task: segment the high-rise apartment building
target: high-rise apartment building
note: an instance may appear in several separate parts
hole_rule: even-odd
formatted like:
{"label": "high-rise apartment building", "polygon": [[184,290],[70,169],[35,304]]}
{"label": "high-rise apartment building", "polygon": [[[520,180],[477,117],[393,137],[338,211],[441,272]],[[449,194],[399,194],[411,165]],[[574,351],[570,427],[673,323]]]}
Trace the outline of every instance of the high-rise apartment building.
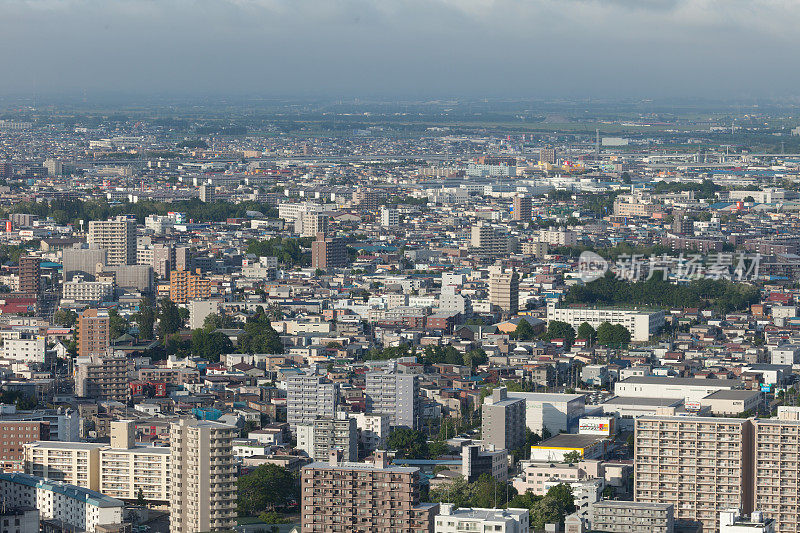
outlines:
{"label": "high-rise apartment building", "polygon": [[317,417],[334,417],[338,400],[338,384],[332,383],[322,376],[310,374],[300,374],[292,376],[287,379],[287,421],[295,432],[297,425],[313,425]]}
{"label": "high-rise apartment building", "polygon": [[106,354],[110,343],[109,319],[107,310],[103,309],[86,309],[79,315],[78,324],[78,356],[82,357],[101,356]]}
{"label": "high-rise apartment building", "polygon": [[514,251],[517,247],[519,241],[514,237],[503,233],[482,221],[471,227],[471,232],[470,245],[476,254],[488,256],[501,255],[506,255]]}
{"label": "high-rise apartment building", "polygon": [[201,277],[200,269],[197,269],[196,273],[182,270],[172,270],[170,276],[170,300],[177,304],[185,304],[190,300],[200,299],[199,300],[210,298],[211,292],[209,279]]}
{"label": "high-rise apartment building", "polygon": [[530,196],[518,194],[513,198],[513,212],[512,214],[513,220],[520,221],[530,221],[532,217],[532,200]]}
{"label": "high-rise apartment building", "polygon": [[38,298],[41,292],[41,267],[40,269],[41,258],[34,256],[22,256],[19,260],[19,268],[18,272],[19,278],[19,292],[37,297]]}
{"label": "high-rise apartment building", "polygon": [[0,421],[0,470],[7,472],[24,472],[24,445],[33,442],[42,440],[47,441],[50,437],[50,426],[48,422],[34,421]]}
{"label": "high-rise apartment building", "polygon": [[750,420],[729,418],[663,416],[643,416],[635,419],[634,498],[635,502],[673,504],[676,518],[701,522],[704,532],[719,531],[719,511],[736,507],[748,515],[753,509],[753,425]]}
{"label": "high-rise apartment building", "polygon": [[511,450],[516,449],[524,443],[524,431],[526,424],[525,407],[526,403],[524,398],[509,398],[505,386],[493,390],[491,395],[486,397],[482,409],[482,428],[481,432],[484,445],[489,445],[498,450],[502,449]]}
{"label": "high-rise apartment building", "polygon": [[381,200],[385,197],[385,193],[376,189],[370,189],[362,187],[358,187],[352,194],[352,201],[359,209],[369,211],[375,211],[379,208]]}
{"label": "high-rise apartment building", "polygon": [[390,466],[384,451],[376,451],[374,463],[362,463],[342,462],[340,450],[332,450],[328,462],[314,462],[301,469],[301,533],[358,532],[415,533],[433,533],[434,518],[440,504],[420,503],[419,494],[420,473],[417,467]]}
{"label": "high-rise apartment building", "polygon": [[96,443],[45,441],[39,441],[24,444],[24,459],[25,473],[52,480],[79,486],[92,490],[99,490],[99,450],[106,445]]}
{"label": "high-rise apartment building", "polygon": [[316,237],[318,233],[327,233],[329,225],[329,216],[312,211],[305,211],[295,220],[295,230],[304,237]]}
{"label": "high-rise apartment building", "polygon": [[399,213],[397,209],[386,207],[381,207],[380,212],[381,227],[395,227],[399,226]]}
{"label": "high-rise apartment building", "polygon": [[127,401],[130,393],[129,383],[134,377],[135,367],[133,359],[122,356],[93,356],[85,358],[79,358],[76,363],[75,370],[75,394],[81,397],[103,400]]}
{"label": "high-rise apartment building", "polygon": [[236,463],[232,447],[232,439],[238,435],[237,427],[215,422],[182,419],[170,425],[170,533],[194,533],[234,529],[236,522],[237,484]]}
{"label": "high-rise apartment building", "polygon": [[556,152],[555,148],[551,147],[545,147],[540,149],[539,161],[550,164],[556,164]]}
{"label": "high-rise apartment building", "polygon": [[113,266],[120,265],[136,265],[136,220],[123,216],[119,216],[113,219],[105,221],[90,221],[87,241],[90,246],[94,245],[107,250],[107,265]]}
{"label": "high-rise apartment building", "polygon": [[297,425],[297,448],[303,450],[315,461],[323,461],[328,458],[331,449],[340,448],[346,461],[358,461],[358,434],[356,420],[347,416],[346,412],[338,411],[335,417],[318,417],[312,425]]}
{"label": "high-rise apartment building", "polygon": [[493,267],[490,272],[489,283],[489,300],[491,305],[497,307],[504,313],[508,315],[515,315],[519,310],[519,277],[515,270],[505,271],[500,267]]}
{"label": "high-rise apartment building", "polygon": [[605,500],[591,504],[590,517],[592,530],[615,533],[636,533],[640,532],[657,533],[674,533],[675,529],[674,518],[674,505],[665,503],[647,503],[624,501]]}
{"label": "high-rise apartment building", "polygon": [[776,533],[800,533],[800,420],[785,418],[779,410],[779,417],[775,419],[757,420],[754,425],[755,442],[754,449],[755,456],[754,495],[754,508],[763,513],[765,517],[775,519]]}
{"label": "high-rise apartment building", "polygon": [[126,420],[111,422],[110,433],[110,445],[99,450],[99,492],[112,497],[129,501],[137,500],[140,494],[149,502],[168,502],[170,498],[169,485],[170,485],[169,466],[171,452],[169,447],[137,446],[135,442],[135,422]]}
{"label": "high-rise apartment building", "polygon": [[335,268],[342,268],[346,266],[348,262],[347,248],[341,239],[333,237],[327,237],[322,233],[318,233],[316,239],[312,244],[312,268],[324,270]]}
{"label": "high-rise apartment building", "polygon": [[417,430],[421,427],[421,398],[419,388],[419,377],[415,374],[407,374],[396,372],[389,372],[375,371],[366,373],[365,401],[367,413],[389,415],[389,426],[396,427],[402,426]]}
{"label": "high-rise apartment building", "polygon": [[199,197],[202,202],[206,203],[215,202],[215,186],[210,184],[204,184],[199,187]]}

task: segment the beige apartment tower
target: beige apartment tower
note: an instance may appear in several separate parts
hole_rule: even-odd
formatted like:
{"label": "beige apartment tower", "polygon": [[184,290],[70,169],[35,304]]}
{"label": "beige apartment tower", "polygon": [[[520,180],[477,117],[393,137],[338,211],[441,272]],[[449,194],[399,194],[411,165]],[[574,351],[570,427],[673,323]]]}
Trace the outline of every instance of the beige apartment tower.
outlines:
{"label": "beige apartment tower", "polygon": [[105,221],[90,221],[87,241],[90,246],[94,245],[107,250],[107,266],[136,265],[137,242],[136,237],[136,221],[123,216],[119,216],[113,219]]}
{"label": "beige apartment tower", "polygon": [[519,309],[519,277],[515,270],[507,271],[503,271],[501,267],[494,267],[490,270],[489,287],[489,298],[491,305],[500,308],[504,314],[511,315],[515,315]]}
{"label": "beige apartment tower", "polygon": [[644,416],[635,420],[635,479],[634,498],[635,502],[670,504],[674,506],[676,519],[700,521],[704,533],[712,533],[719,530],[719,512],[728,509],[740,509],[744,515],[753,511],[753,448],[753,422],[747,419],[668,416]]}
{"label": "beige apartment tower", "polygon": [[215,422],[183,419],[170,425],[170,533],[194,533],[234,529],[236,522],[237,487],[236,464],[232,449],[232,439],[238,435],[237,427]]}
{"label": "beige apartment tower", "polygon": [[[800,420],[796,420],[796,412],[785,415],[779,411],[778,419],[759,420],[755,422],[755,474],[754,478],[755,509],[762,512],[764,516],[775,520],[775,533],[800,533]],[[794,413],[794,420],[788,419]]]}

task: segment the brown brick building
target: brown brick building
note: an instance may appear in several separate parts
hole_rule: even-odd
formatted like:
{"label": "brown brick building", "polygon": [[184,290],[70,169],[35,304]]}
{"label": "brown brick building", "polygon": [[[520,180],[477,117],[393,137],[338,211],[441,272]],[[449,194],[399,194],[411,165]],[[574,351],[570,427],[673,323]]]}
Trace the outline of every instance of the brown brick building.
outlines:
{"label": "brown brick building", "polygon": [[44,440],[50,440],[49,423],[40,421],[1,421],[0,426],[0,466],[4,472],[24,472],[24,444]]}
{"label": "brown brick building", "polygon": [[109,319],[107,310],[87,309],[80,314],[78,322],[78,355],[82,357],[87,356],[99,356],[105,354],[110,344]]}
{"label": "brown brick building", "polygon": [[419,503],[419,468],[389,466],[384,452],[376,451],[374,463],[353,463],[341,461],[341,450],[333,449],[328,462],[316,462],[301,468],[301,529],[302,533],[321,532],[338,532],[433,533],[434,516],[438,511],[438,504]]}
{"label": "brown brick building", "polygon": [[316,239],[312,244],[312,268],[324,270],[335,268],[341,268],[346,266],[348,262],[348,258],[346,246],[339,238],[327,237],[322,233],[318,233]]}

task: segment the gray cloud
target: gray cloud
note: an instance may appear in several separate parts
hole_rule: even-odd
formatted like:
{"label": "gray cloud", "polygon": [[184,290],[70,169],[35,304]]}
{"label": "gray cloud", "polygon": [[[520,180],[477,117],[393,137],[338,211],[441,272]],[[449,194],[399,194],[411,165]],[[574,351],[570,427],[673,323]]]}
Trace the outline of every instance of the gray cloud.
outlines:
{"label": "gray cloud", "polygon": [[800,15],[800,5],[790,0],[0,0],[0,93],[82,91],[194,94],[213,93],[371,95],[485,95],[546,96],[566,95],[707,96],[766,95],[792,93],[799,82],[794,51],[800,41],[794,26]]}

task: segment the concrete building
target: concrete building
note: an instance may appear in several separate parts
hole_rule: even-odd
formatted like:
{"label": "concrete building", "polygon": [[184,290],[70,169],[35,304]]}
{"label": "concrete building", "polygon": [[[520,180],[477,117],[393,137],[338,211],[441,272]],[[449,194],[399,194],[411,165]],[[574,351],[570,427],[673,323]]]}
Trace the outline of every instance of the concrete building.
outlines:
{"label": "concrete building", "polygon": [[98,270],[98,265],[100,266],[100,270],[107,265],[107,260],[108,250],[97,246],[90,247],[84,245],[62,249],[62,276],[65,281],[71,280],[74,275],[81,275],[88,280],[93,280]]}
{"label": "concrete building", "polygon": [[340,450],[333,450],[328,462],[317,462],[304,466],[301,470],[301,533],[368,531],[384,531],[388,533],[430,533],[434,531],[434,518],[440,504],[420,503],[419,498],[420,473],[418,468],[410,467],[390,466],[384,451],[375,452],[374,464],[342,462]]}
{"label": "concrete building", "polygon": [[40,519],[52,523],[61,531],[97,533],[122,529],[124,505],[121,501],[82,487],[45,480],[40,477],[19,473],[0,473],[0,497],[6,506],[38,509]]}
{"label": "concrete building", "polygon": [[170,425],[170,533],[193,533],[232,529],[236,525],[237,479],[236,463],[232,449],[232,441],[238,434],[237,427],[215,422],[182,419]]}
{"label": "concrete building", "polygon": [[532,217],[532,197],[519,194],[514,197],[512,207],[512,219],[518,221],[530,221]]}
{"label": "concrete building", "polygon": [[201,300],[210,298],[211,293],[209,280],[201,276],[200,268],[195,273],[182,270],[172,270],[170,274],[170,300],[177,304],[185,304],[191,300]]}
{"label": "concrete building", "polygon": [[476,254],[484,256],[494,256],[499,255],[504,256],[515,251],[518,243],[516,238],[501,232],[497,229],[482,221],[477,224],[472,226],[471,233],[470,246]]}
{"label": "concrete building", "polygon": [[400,222],[399,213],[397,209],[386,207],[381,207],[380,214],[381,226],[384,227],[394,228],[399,226]]}
{"label": "concrete building", "polygon": [[37,297],[39,297],[42,289],[41,284],[41,258],[34,256],[22,256],[19,260],[19,268],[18,272],[19,278],[19,292]]}
{"label": "concrete building", "polygon": [[211,184],[202,184],[199,188],[199,197],[202,202],[206,203],[210,203],[215,201],[215,186]]}
{"label": "concrete building", "polygon": [[91,305],[98,305],[104,302],[110,302],[114,300],[115,290],[115,284],[111,281],[88,281],[81,276],[75,276],[72,281],[62,283],[62,294],[63,300]]}
{"label": "concrete building", "polygon": [[493,390],[491,395],[486,397],[482,409],[482,435],[484,444],[493,446],[497,449],[513,450],[524,444],[525,412],[525,400],[520,398],[509,398],[505,386]]}
{"label": "concrete building", "polygon": [[754,422],[755,443],[754,508],[760,510],[764,517],[776,520],[775,531],[779,533],[800,533],[800,485],[795,481],[800,475],[800,420],[796,420],[796,412],[779,412],[779,417],[775,419],[758,420]]}
{"label": "concrete building", "polygon": [[475,482],[482,474],[487,474],[501,482],[507,481],[508,477],[508,452],[506,449],[498,450],[484,450],[482,446],[477,444],[463,446],[461,451],[462,463],[461,474],[469,482]]}
{"label": "concrete building", "polygon": [[554,304],[548,304],[547,315],[547,321],[555,320],[569,323],[576,331],[583,322],[588,322],[595,330],[604,322],[623,325],[631,334],[631,340],[637,342],[645,342],[649,340],[651,335],[655,334],[662,329],[665,323],[665,315],[663,310],[655,310],[616,308],[568,307],[560,307]]}
{"label": "concrete building", "polygon": [[720,526],[719,512],[726,509],[737,508],[748,514],[753,509],[753,423],[745,419],[671,416],[639,417],[635,422],[635,472],[634,501],[646,503],[665,503],[674,505],[677,518],[701,522],[704,531],[718,531]]}
{"label": "concrete building", "polygon": [[303,450],[315,461],[322,461],[328,458],[331,449],[336,448],[342,450],[343,458],[348,461],[353,462],[358,460],[358,436],[356,420],[347,416],[345,412],[337,411],[336,417],[318,417],[312,425],[297,425],[297,448]]}
{"label": "concrete building", "polygon": [[46,422],[49,426],[49,439],[53,441],[58,441],[73,442],[78,440],[79,436],[80,416],[76,410],[60,407],[57,409],[42,409],[19,411],[12,405],[0,406],[0,423],[13,422]]}
{"label": "concrete building", "polygon": [[39,533],[40,529],[40,519],[38,509],[26,507],[3,506],[6,507],[0,511],[0,533]]}
{"label": "concrete building", "polygon": [[506,315],[515,315],[519,310],[519,276],[515,270],[505,271],[500,267],[494,267],[490,270],[489,285],[489,301],[492,306],[500,309]]}
{"label": "concrete building", "polygon": [[105,444],[91,443],[44,441],[30,442],[24,446],[25,473],[55,481],[66,483],[93,490],[99,490],[99,451]]}
{"label": "concrete building", "polygon": [[170,471],[169,464],[171,451],[169,447],[137,446],[135,442],[136,423],[132,421],[115,421],[111,423],[110,435],[111,439],[110,446],[102,448],[99,453],[99,491],[106,495],[123,500],[134,501],[141,495],[149,502],[168,502],[170,498]]}
{"label": "concrete building", "polygon": [[442,502],[439,512],[435,517],[434,533],[492,532],[503,533],[526,533],[530,532],[529,517],[529,510],[512,508],[503,509],[457,508],[452,504]]}
{"label": "concrete building", "polygon": [[295,432],[297,425],[313,425],[317,417],[334,417],[338,400],[338,385],[330,382],[325,377],[310,374],[291,375],[287,380],[287,421]]}
{"label": "concrete building", "polygon": [[42,440],[47,441],[50,437],[50,426],[48,422],[32,421],[0,421],[0,470],[7,472],[24,472],[24,445]]}
{"label": "concrete building", "polygon": [[348,262],[348,256],[346,247],[341,239],[334,237],[326,237],[324,233],[318,233],[316,239],[312,244],[312,268],[326,270],[336,268],[342,268],[346,266]]}
{"label": "concrete building", "polygon": [[365,401],[366,401],[366,413],[388,415],[390,427],[397,427],[402,426],[418,430],[421,426],[421,398],[419,388],[419,375],[376,371],[366,373]]}
{"label": "concrete building", "polygon": [[636,397],[645,398],[676,399],[699,402],[710,395],[718,391],[731,391],[740,387],[742,383],[738,380],[733,380],[648,376],[633,376],[614,384],[614,392],[616,396],[632,398]]}
{"label": "concrete building", "polygon": [[119,216],[113,219],[105,221],[90,221],[87,241],[90,246],[94,245],[107,250],[107,265],[136,265],[136,220],[123,216]]}
{"label": "concrete building", "polygon": [[15,339],[7,339],[3,340],[2,353],[4,359],[17,362],[43,364],[47,363],[46,337],[38,335],[25,335]]}
{"label": "concrete building", "polygon": [[592,530],[614,533],[637,533],[641,532],[656,533],[674,533],[675,529],[674,510],[674,505],[667,503],[648,503],[606,500],[591,504],[590,521]]}
{"label": "concrete building", "polygon": [[295,220],[295,232],[301,234],[302,237],[315,237],[320,233],[326,234],[328,232],[329,222],[329,216],[327,215],[311,211],[306,211]]}
{"label": "concrete building", "polygon": [[86,357],[101,356],[106,354],[110,343],[109,320],[107,309],[88,309],[80,313],[78,320],[78,357]]}
{"label": "concrete building", "polygon": [[563,432],[572,431],[577,425],[579,420],[585,413],[585,396],[581,394],[571,394],[524,392],[508,392],[507,397],[513,399],[522,399],[525,403],[525,424],[529,430],[540,435],[545,428],[553,435]]}
{"label": "concrete building", "polygon": [[90,357],[78,357],[75,364],[75,392],[77,396],[102,400],[127,401],[130,393],[129,384],[135,375],[135,369],[134,360],[124,356],[92,356]]}
{"label": "concrete building", "polygon": [[741,516],[739,509],[730,509],[720,512],[720,533],[777,533],[775,521],[773,519],[765,517],[763,513],[759,511],[753,511],[750,516]]}
{"label": "concrete building", "polygon": [[351,413],[350,416],[356,420],[359,441],[364,452],[369,454],[378,449],[385,449],[390,431],[390,415],[381,414]]}
{"label": "concrete building", "polygon": [[538,241],[544,242],[551,246],[556,247],[577,246],[577,234],[573,231],[565,229],[540,229]]}
{"label": "concrete building", "polygon": [[208,315],[219,313],[220,309],[221,300],[191,300],[188,302],[189,316],[189,326],[191,330],[202,328]]}

